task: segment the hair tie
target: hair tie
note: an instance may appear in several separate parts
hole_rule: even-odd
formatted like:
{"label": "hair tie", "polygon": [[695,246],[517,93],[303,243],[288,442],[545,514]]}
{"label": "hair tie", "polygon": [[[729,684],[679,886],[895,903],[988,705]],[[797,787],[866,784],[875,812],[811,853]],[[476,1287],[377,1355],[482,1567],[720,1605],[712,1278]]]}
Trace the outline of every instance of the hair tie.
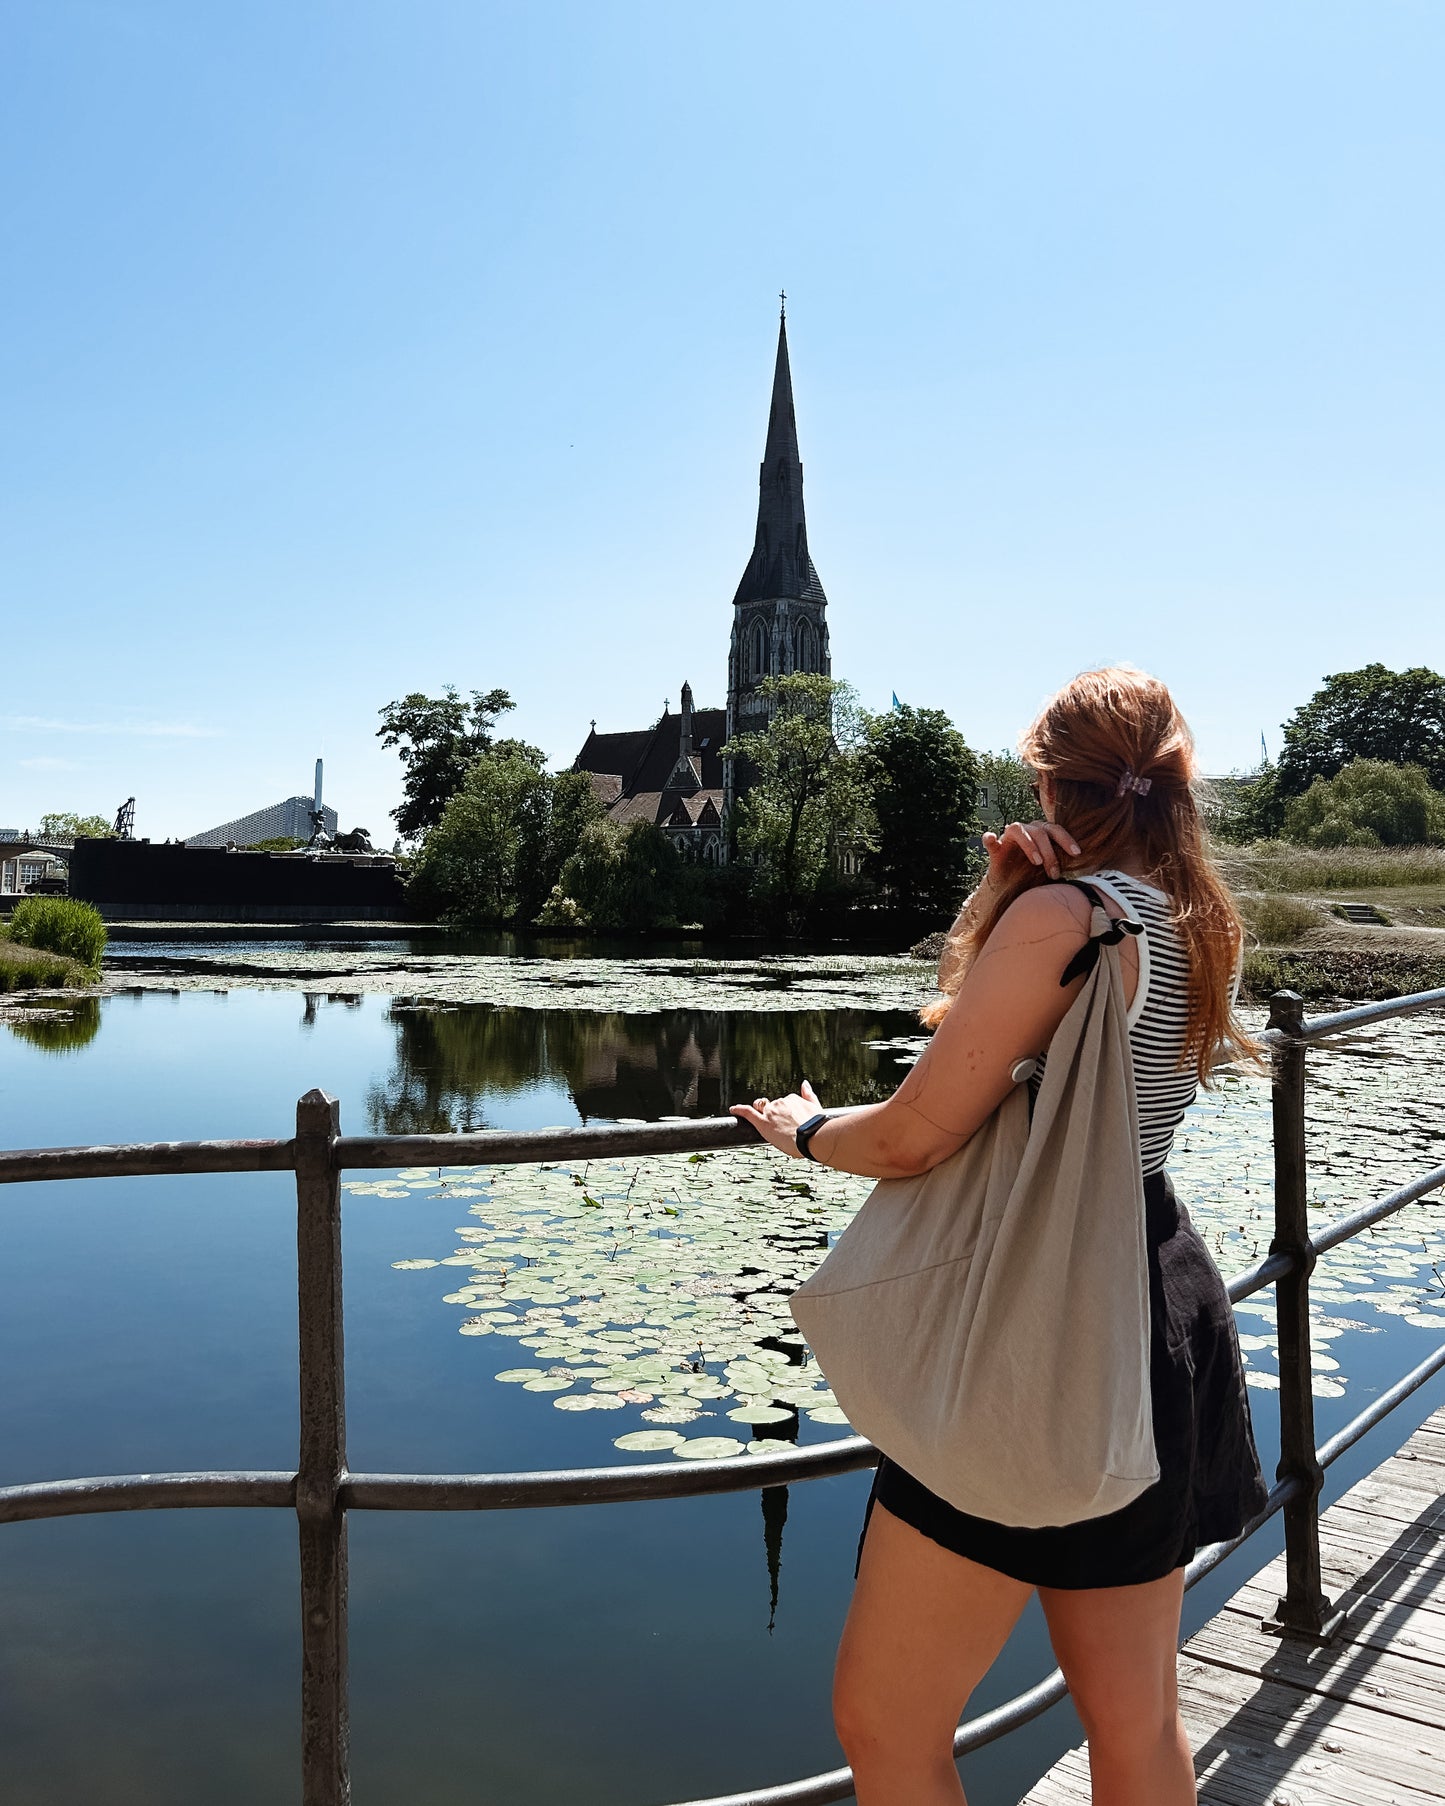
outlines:
{"label": "hair tie", "polygon": [[1132,791],[1143,797],[1148,794],[1152,786],[1152,778],[1136,776],[1131,768],[1126,767],[1119,780],[1116,790],[1116,798],[1122,798],[1126,793]]}

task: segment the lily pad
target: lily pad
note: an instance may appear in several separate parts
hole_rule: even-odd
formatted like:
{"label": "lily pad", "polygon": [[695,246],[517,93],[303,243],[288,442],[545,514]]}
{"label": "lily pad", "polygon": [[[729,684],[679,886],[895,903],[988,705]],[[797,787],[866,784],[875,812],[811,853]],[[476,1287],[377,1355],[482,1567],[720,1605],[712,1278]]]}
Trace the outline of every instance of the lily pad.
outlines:
{"label": "lily pad", "polygon": [[744,1453],[745,1444],[733,1438],[720,1436],[706,1436],[680,1441],[673,1449],[674,1454],[684,1459],[703,1460],[728,1458]]}
{"label": "lily pad", "polygon": [[671,1449],[684,1439],[675,1431],[659,1429],[647,1431],[634,1431],[614,1439],[614,1446],[627,1452],[658,1452]]}

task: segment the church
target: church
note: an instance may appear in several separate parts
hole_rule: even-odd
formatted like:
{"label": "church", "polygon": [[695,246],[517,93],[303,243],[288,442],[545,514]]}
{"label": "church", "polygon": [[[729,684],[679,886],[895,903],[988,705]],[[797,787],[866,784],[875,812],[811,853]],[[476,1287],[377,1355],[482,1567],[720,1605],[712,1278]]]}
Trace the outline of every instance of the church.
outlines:
{"label": "church", "polygon": [[717,865],[726,860],[728,814],[737,796],[737,777],[719,750],[734,735],[766,726],[768,706],[758,692],[764,678],[800,671],[832,674],[825,596],[809,552],[784,307],[781,316],[753,548],[733,599],[726,708],[695,709],[690,684],[683,683],[678,714],[667,709],[650,728],[599,735],[595,722],[571,769],[588,773],[609,817],[620,824],[641,818],[655,822],[689,855]]}

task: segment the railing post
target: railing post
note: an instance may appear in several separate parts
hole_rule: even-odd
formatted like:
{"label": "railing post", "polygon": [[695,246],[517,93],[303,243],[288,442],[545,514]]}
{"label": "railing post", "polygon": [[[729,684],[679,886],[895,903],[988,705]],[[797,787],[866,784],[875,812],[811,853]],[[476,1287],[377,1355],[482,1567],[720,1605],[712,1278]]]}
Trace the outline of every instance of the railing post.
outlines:
{"label": "railing post", "polygon": [[302,1626],[302,1806],[350,1806],[347,1662],[347,1531],[338,1491],[345,1464],[344,1382],[339,1170],[333,1153],[339,1130],[339,1103],[315,1088],[298,1101],[296,1143],[300,1430],[296,1508],[298,1516]]}
{"label": "railing post", "polygon": [[1316,1455],[1309,1313],[1309,1281],[1316,1259],[1308,1228],[1305,1122],[1306,1048],[1299,1036],[1304,1026],[1303,1001],[1298,994],[1282,989],[1271,997],[1269,1026],[1286,1037],[1272,1047],[1275,1232],[1269,1253],[1286,1253],[1296,1261],[1293,1270],[1276,1284],[1281,1452],[1277,1479],[1298,1478],[1304,1489],[1284,1505],[1287,1589],[1263,1627],[1273,1632],[1320,1642],[1331,1642],[1345,1614],[1333,1606],[1322,1590],[1318,1514],[1323,1472]]}

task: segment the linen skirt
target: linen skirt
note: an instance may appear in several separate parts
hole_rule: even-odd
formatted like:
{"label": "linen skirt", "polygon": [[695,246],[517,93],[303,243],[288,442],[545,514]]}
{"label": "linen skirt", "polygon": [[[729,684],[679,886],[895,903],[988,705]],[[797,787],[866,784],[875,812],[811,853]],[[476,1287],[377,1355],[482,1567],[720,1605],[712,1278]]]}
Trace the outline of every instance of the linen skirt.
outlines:
{"label": "linen skirt", "polygon": [[886,1456],[880,1456],[859,1542],[859,1562],[874,1502],[953,1552],[1034,1586],[1079,1589],[1137,1584],[1161,1578],[1190,1560],[1201,1546],[1233,1537],[1265,1502],[1267,1491],[1256,1447],[1233,1312],[1221,1274],[1164,1172],[1145,1179],[1146,1237],[1151,1333],[1150,1390],[1159,1479],[1128,1505],[1105,1515],[1065,1526],[1021,1528],[969,1515],[939,1498]]}

